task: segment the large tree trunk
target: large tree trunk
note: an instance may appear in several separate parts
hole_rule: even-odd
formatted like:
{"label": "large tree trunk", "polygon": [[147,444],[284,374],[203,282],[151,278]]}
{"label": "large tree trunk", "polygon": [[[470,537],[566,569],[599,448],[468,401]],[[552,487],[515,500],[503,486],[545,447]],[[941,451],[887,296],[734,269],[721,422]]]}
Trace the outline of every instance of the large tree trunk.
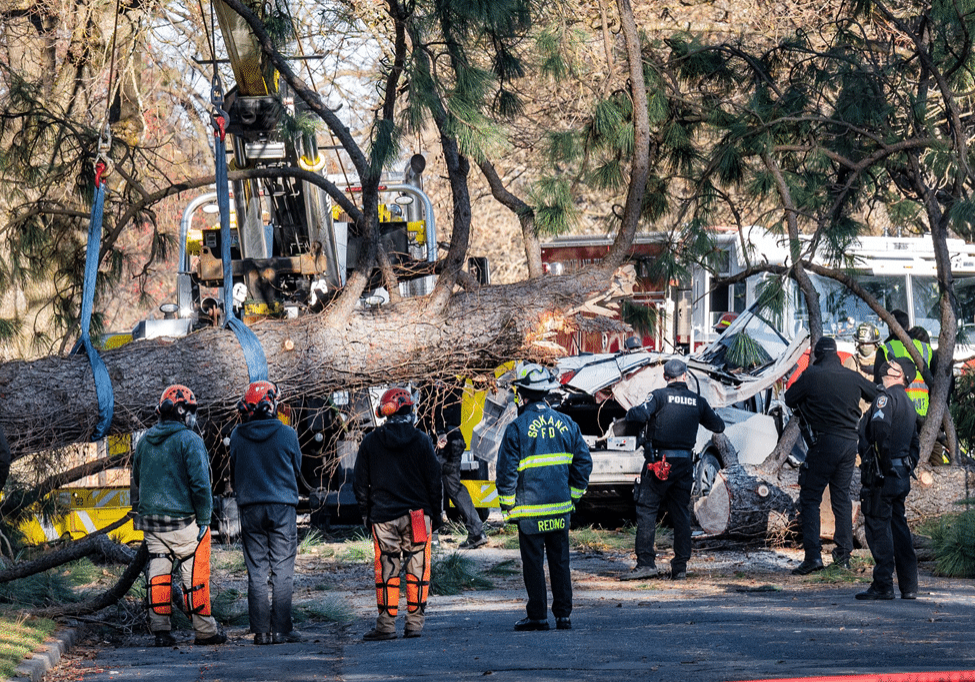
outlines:
{"label": "large tree trunk", "polygon": [[[354,312],[342,326],[333,322],[328,312],[291,321],[264,321],[253,327],[267,355],[270,378],[280,384],[285,400],[328,395],[333,391],[394,381],[416,381],[493,368],[506,360],[530,357],[543,358],[546,333],[561,322],[561,314],[607,286],[608,272],[594,271],[573,277],[547,278],[524,284],[483,288],[475,292],[455,294],[442,314],[431,314],[426,299],[411,299],[373,311]],[[164,388],[171,383],[185,383],[198,394],[201,421],[221,422],[227,419],[249,382],[243,355],[232,331],[207,329],[178,340],[142,340],[102,354],[113,383],[116,408],[111,432],[127,433],[144,427],[154,419],[154,409]],[[16,456],[89,439],[98,417],[95,391],[87,359],[83,356],[45,358],[32,362],[10,362],[0,366],[0,423]]]}
{"label": "large tree trunk", "polygon": [[788,524],[795,515],[795,502],[792,497],[768,479],[756,468],[736,464],[719,472],[709,495],[695,503],[694,513],[700,526],[706,533],[741,539],[766,538],[771,530],[775,531]]}

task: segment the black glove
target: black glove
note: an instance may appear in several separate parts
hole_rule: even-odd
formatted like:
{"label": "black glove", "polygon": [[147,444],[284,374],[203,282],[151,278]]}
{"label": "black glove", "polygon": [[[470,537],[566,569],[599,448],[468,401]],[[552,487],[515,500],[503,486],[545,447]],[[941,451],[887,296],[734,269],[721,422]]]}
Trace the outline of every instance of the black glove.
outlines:
{"label": "black glove", "polygon": [[204,524],[199,526],[199,530],[197,540],[198,543],[202,541],[206,534],[209,528],[209,524]]}

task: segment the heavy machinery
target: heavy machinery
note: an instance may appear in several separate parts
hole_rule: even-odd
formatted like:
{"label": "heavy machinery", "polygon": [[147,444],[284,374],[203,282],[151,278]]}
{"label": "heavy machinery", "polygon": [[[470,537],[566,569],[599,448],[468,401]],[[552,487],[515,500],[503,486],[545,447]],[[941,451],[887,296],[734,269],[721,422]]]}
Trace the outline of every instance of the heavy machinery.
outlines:
{"label": "heavy machinery", "polygon": [[[287,175],[287,168],[322,174],[327,164],[311,127],[296,123],[313,116],[268,63],[250,26],[221,0],[214,0],[214,11],[235,81],[224,97],[216,69],[213,82],[215,117],[225,115],[227,162],[231,170],[260,169],[262,178],[232,181],[231,204],[224,219],[230,221],[230,281],[225,281],[224,233],[210,210],[220,206],[220,186],[189,201],[180,220],[175,302],[162,305],[162,318],[141,320],[131,333],[107,335],[103,345],[110,348],[136,339],[183,336],[202,327],[224,324],[231,313],[225,302],[232,301],[232,313],[247,324],[265,317],[291,318],[319,310],[343,287],[363,245],[363,234],[319,185]],[[360,520],[351,492],[351,472],[361,433],[378,425],[374,406],[387,386],[374,386],[306,399],[299,404],[284,407],[279,417],[297,429],[305,456],[302,490],[316,521],[322,525],[338,520]],[[423,295],[432,290],[437,249],[437,231],[432,202],[423,190],[424,156],[417,154],[408,159],[402,172],[383,178],[379,211],[381,243],[398,276],[401,296]],[[211,454],[214,491],[214,529],[225,538],[235,537],[237,525],[228,462],[226,433],[205,434]],[[363,305],[376,306],[389,299],[378,270],[374,271],[363,299]],[[358,180],[343,173],[327,178],[356,203]],[[97,488],[69,496],[73,515],[89,500],[102,500]],[[476,259],[480,281],[488,281],[486,262]],[[129,439],[134,447],[138,434]]]}

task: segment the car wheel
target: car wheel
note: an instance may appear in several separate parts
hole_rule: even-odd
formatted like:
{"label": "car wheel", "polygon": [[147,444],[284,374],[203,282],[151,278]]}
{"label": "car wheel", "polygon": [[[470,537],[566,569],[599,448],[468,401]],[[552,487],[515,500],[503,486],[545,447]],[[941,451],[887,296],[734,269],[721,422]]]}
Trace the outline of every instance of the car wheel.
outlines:
{"label": "car wheel", "polygon": [[696,500],[705,497],[710,493],[721,467],[719,460],[714,454],[707,452],[701,456],[695,466],[695,473],[694,484],[692,490],[692,498]]}

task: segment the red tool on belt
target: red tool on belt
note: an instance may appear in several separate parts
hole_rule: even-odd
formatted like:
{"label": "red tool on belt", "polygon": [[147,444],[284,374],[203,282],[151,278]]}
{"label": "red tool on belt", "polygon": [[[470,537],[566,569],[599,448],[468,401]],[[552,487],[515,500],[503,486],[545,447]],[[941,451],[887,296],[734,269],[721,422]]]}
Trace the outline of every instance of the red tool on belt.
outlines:
{"label": "red tool on belt", "polygon": [[666,455],[662,455],[660,461],[647,464],[647,468],[660,480],[663,481],[667,480],[671,469],[671,464],[668,463],[666,459]]}

